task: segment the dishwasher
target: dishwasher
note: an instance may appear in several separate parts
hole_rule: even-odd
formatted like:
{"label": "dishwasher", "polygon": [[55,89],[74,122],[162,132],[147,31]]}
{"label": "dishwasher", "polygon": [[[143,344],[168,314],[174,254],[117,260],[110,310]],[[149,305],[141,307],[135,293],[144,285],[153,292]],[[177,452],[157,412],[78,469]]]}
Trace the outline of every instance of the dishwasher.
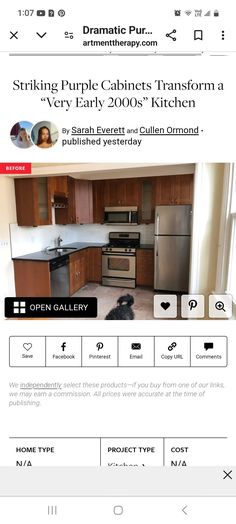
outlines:
{"label": "dishwasher", "polygon": [[50,262],[50,271],[51,293],[51,297],[70,297],[69,270],[69,256],[64,256]]}

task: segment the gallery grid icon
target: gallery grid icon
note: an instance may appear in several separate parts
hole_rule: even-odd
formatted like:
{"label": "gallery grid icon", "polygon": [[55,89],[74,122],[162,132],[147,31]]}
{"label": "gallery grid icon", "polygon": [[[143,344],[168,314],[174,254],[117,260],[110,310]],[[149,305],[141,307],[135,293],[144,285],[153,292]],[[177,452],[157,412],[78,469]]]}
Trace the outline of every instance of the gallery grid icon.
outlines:
{"label": "gallery grid icon", "polygon": [[13,306],[13,313],[16,314],[25,314],[26,312],[26,302],[22,301],[14,301]]}

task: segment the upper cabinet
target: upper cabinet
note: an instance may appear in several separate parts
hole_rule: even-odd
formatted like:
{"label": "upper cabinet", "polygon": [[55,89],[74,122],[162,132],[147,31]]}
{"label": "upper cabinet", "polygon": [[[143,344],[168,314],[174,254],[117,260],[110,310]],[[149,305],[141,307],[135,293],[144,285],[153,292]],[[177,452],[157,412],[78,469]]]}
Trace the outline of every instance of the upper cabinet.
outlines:
{"label": "upper cabinet", "polygon": [[132,206],[136,206],[140,207],[141,195],[141,180],[136,178],[128,178],[123,179],[95,180],[93,182],[93,211],[94,223],[104,223],[104,208],[107,207]]}
{"label": "upper cabinet", "polygon": [[124,180],[124,205],[127,206],[136,206],[140,207],[141,197],[141,179],[135,178],[129,178]]}
{"label": "upper cabinet", "polygon": [[55,206],[55,224],[81,224],[104,223],[104,207],[137,206],[139,210],[139,223],[149,223],[154,222],[154,211],[156,205],[172,205],[191,204],[193,200],[193,174],[188,175],[176,175],[145,178],[125,178],[93,181],[87,180],[75,179],[69,176],[62,176],[15,179],[16,204],[18,225],[25,226],[35,226],[52,224],[52,206]]}
{"label": "upper cabinet", "polygon": [[193,174],[187,175],[162,176],[155,178],[155,205],[172,205],[191,204],[193,196]]}
{"label": "upper cabinet", "polygon": [[92,185],[92,181],[88,180],[76,180],[72,179],[74,180],[74,184],[72,188],[73,199],[72,201],[74,204],[74,211],[73,216],[75,220],[74,223],[81,224],[88,224],[93,223],[93,204]]}
{"label": "upper cabinet", "polygon": [[104,222],[104,208],[105,206],[104,201],[105,203],[104,194],[104,180],[95,180],[92,182],[93,198],[93,222],[96,224],[100,224]]}
{"label": "upper cabinet", "polygon": [[104,206],[113,207],[119,206],[123,206],[124,205],[125,195],[125,189],[124,180],[120,179],[112,179],[110,180],[104,180]]}
{"label": "upper cabinet", "polygon": [[52,224],[51,204],[50,197],[49,186],[47,177],[41,177],[39,178],[23,178],[15,179],[15,192],[16,202],[17,222],[19,226],[36,226]]}
{"label": "upper cabinet", "polygon": [[88,180],[83,180],[67,177],[67,185],[63,186],[67,189],[67,194],[58,192],[53,195],[55,211],[55,220],[56,224],[86,224],[93,223],[93,205],[92,186],[92,182]]}
{"label": "upper cabinet", "polygon": [[69,191],[68,185],[68,181],[70,177],[66,176],[52,176],[54,177],[49,177],[49,191],[52,197],[56,195],[56,196],[63,197],[68,197]]}
{"label": "upper cabinet", "polygon": [[153,196],[155,192],[155,182],[156,178],[145,178],[147,179],[142,179],[141,186],[141,204],[139,213],[140,223],[144,223],[148,224],[149,223],[154,222],[154,198]]}
{"label": "upper cabinet", "polygon": [[141,186],[140,183],[140,179],[134,178],[125,178],[123,179],[112,179],[104,181],[104,205],[109,207],[118,206],[139,206],[140,198],[140,190]]}

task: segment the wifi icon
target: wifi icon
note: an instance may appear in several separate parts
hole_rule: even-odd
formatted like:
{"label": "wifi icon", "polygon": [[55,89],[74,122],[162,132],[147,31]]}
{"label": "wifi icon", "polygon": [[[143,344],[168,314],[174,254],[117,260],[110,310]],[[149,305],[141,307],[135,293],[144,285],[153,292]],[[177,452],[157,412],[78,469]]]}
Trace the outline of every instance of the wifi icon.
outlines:
{"label": "wifi icon", "polygon": [[188,16],[190,16],[192,13],[192,11],[188,10],[184,12],[186,13],[185,14]]}

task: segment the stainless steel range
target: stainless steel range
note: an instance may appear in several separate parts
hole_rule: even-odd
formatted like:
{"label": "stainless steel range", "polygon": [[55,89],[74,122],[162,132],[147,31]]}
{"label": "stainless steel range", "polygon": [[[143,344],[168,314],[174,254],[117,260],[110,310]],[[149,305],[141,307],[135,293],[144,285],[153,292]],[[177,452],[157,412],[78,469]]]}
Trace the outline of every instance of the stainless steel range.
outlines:
{"label": "stainless steel range", "polygon": [[140,232],[109,232],[109,243],[102,248],[102,284],[108,286],[115,286],[120,287],[135,288],[136,284],[136,249],[140,244]]}

